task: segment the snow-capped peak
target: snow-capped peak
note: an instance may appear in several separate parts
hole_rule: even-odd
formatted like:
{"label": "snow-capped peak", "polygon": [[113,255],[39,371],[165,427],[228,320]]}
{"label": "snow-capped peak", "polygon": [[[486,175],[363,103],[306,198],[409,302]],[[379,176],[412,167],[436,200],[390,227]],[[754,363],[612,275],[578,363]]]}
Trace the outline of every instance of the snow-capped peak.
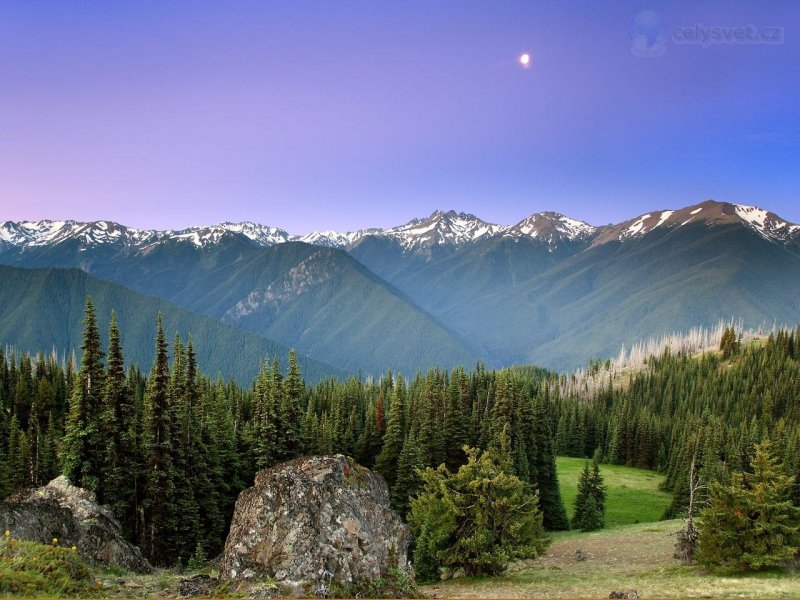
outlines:
{"label": "snow-capped peak", "polygon": [[380,235],[386,236],[396,240],[407,250],[423,248],[441,245],[459,245],[475,241],[495,235],[503,230],[502,226],[486,222],[471,214],[451,210],[447,212],[436,210],[429,217],[422,219],[414,219],[403,225],[385,230]]}
{"label": "snow-capped peak", "polygon": [[541,212],[532,215],[505,230],[506,235],[514,237],[529,237],[543,241],[552,246],[563,240],[573,240],[586,239],[595,233],[596,228],[586,223],[555,212]]}
{"label": "snow-capped peak", "polygon": [[593,246],[615,240],[623,241],[644,236],[660,228],[665,229],[682,227],[694,223],[704,223],[709,226],[728,224],[740,224],[748,227],[767,239],[774,241],[787,242],[793,239],[800,240],[800,226],[789,223],[781,219],[775,214],[754,206],[746,206],[708,200],[699,204],[675,210],[664,210],[648,213],[620,224],[605,228],[593,239]]}
{"label": "snow-capped peak", "polygon": [[259,246],[265,247],[292,241],[299,241],[320,246],[350,248],[368,235],[392,239],[406,251],[425,251],[438,246],[455,247],[496,236],[519,238],[528,237],[545,242],[552,252],[563,241],[585,240],[597,245],[612,241],[626,241],[644,236],[656,230],[664,231],[700,222],[710,225],[737,223],[748,227],[767,239],[780,242],[800,241],[800,226],[780,219],[777,215],[757,207],[710,201],[680,209],[653,211],[616,225],[598,228],[555,212],[538,212],[510,227],[489,223],[469,213],[436,210],[429,217],[413,219],[403,225],[386,229],[365,229],[343,233],[332,231],[320,231],[301,236],[293,235],[282,229],[248,221],[163,231],[130,228],[110,221],[78,222],[70,220],[10,221],[0,223],[0,250],[53,245],[68,241],[77,242],[81,250],[104,244],[112,244],[130,250],[143,250],[167,242],[188,243],[200,248],[211,247],[232,236],[240,236]]}
{"label": "snow-capped peak", "polygon": [[226,234],[240,234],[260,246],[269,246],[293,240],[297,236],[293,236],[284,230],[279,228],[262,225],[249,221],[236,223],[226,222],[216,225],[192,227],[183,230],[163,232],[159,239],[169,239],[189,241],[195,245],[201,247],[219,243]]}
{"label": "snow-capped peak", "polygon": [[382,233],[382,229],[372,228],[348,232],[343,233],[331,230],[315,232],[296,238],[299,241],[318,246],[338,248],[344,248],[349,246],[364,237],[370,235],[378,235]]}
{"label": "snow-capped peak", "polygon": [[733,205],[736,215],[765,238],[783,241],[791,239],[800,239],[800,225],[793,224],[782,220],[775,214],[753,206],[737,205]]}

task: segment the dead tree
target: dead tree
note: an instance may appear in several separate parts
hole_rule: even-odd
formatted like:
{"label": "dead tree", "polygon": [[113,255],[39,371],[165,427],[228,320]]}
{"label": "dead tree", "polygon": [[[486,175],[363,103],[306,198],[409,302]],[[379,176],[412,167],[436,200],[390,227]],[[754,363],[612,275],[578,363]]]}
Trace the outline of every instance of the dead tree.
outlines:
{"label": "dead tree", "polygon": [[677,533],[677,541],[675,545],[675,557],[687,565],[692,565],[697,543],[698,531],[694,521],[696,508],[699,502],[698,496],[700,491],[706,488],[696,470],[695,458],[693,458],[691,463],[689,477],[689,501],[686,520],[684,528]]}

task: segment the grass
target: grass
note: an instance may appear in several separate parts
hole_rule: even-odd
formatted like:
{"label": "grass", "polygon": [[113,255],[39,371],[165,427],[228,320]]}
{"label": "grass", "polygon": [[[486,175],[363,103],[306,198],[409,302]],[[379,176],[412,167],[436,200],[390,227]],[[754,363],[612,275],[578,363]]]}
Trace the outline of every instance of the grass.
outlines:
{"label": "grass", "polygon": [[[657,489],[664,477],[653,471],[623,466],[602,464],[600,468],[607,490],[606,513],[606,527],[612,527],[640,523],[653,522],[659,520],[672,499],[670,495]],[[577,492],[578,479],[585,463],[585,459],[566,457],[557,457],[557,465],[561,494],[569,515],[572,516],[574,503]]]}
{"label": "grass", "polygon": [[96,597],[101,588],[96,584],[91,569],[76,552],[70,549],[3,537],[0,541],[0,597]]}
{"label": "grass", "polygon": [[[422,592],[433,597],[486,598],[607,598],[611,592],[635,589],[642,598],[668,598],[705,597],[800,598],[800,577],[780,570],[744,575],[722,575],[711,573],[698,566],[685,566],[673,558],[675,535],[682,525],[680,520],[658,521],[672,497],[657,489],[663,477],[652,471],[612,465],[600,465],[608,492],[607,500],[606,529],[589,533],[574,531],[556,533],[550,546],[539,559],[513,564],[504,576],[492,578],[457,578],[422,587]],[[577,481],[585,463],[584,459],[557,457],[557,463],[562,496],[570,513],[577,493]],[[575,560],[578,550],[589,558],[583,561]]]}
{"label": "grass", "polygon": [[[682,566],[673,556],[674,533],[683,525],[680,520],[622,526],[591,533],[558,535],[541,558],[514,564],[504,576],[492,578],[458,578],[423,587],[422,592],[432,597],[487,598],[605,598],[613,591],[635,589],[642,598],[714,597],[787,598],[800,598],[800,577],[779,570],[748,575],[716,575],[696,566]],[[577,562],[574,554],[579,550],[587,554],[588,560]]]}

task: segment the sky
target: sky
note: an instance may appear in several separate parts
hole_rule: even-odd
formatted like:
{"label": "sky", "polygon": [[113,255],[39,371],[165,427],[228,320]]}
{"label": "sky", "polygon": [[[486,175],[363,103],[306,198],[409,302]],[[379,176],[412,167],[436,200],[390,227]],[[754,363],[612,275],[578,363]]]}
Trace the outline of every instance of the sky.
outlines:
{"label": "sky", "polygon": [[[793,222],[800,222],[800,8],[798,1],[703,2],[528,0],[415,0],[117,1],[4,0],[0,4],[0,220],[109,219],[132,226],[163,229],[246,219],[283,228],[293,233],[394,226],[441,208],[469,212],[494,223],[512,224],[535,212],[554,210],[599,226],[654,210],[680,207],[709,199],[762,206]],[[518,60],[525,52],[532,57],[527,69]]]}

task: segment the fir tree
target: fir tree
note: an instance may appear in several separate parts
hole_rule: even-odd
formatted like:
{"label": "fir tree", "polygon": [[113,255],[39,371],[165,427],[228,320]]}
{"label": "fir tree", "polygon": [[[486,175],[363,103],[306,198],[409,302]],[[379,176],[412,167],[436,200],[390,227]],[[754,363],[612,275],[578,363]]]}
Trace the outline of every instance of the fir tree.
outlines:
{"label": "fir tree", "polygon": [[283,383],[283,392],[281,396],[278,412],[279,422],[277,444],[277,460],[285,460],[298,456],[301,445],[300,426],[303,413],[301,404],[303,397],[304,386],[294,349],[289,354],[289,365],[287,375]]}
{"label": "fir tree", "polygon": [[561,497],[553,445],[553,439],[550,416],[550,405],[546,398],[536,400],[534,407],[534,425],[531,431],[531,446],[534,458],[531,471],[536,477],[532,482],[538,491],[540,507],[544,516],[544,527],[551,531],[556,531],[569,529],[569,520]]}
{"label": "fir tree", "polygon": [[501,448],[482,452],[472,448],[466,448],[467,462],[453,475],[442,465],[436,470],[429,468],[423,474],[424,487],[419,496],[411,500],[410,524],[416,535],[421,536],[424,544],[425,572],[434,574],[440,565],[451,571],[461,569],[468,576],[496,575],[504,571],[510,560],[536,557],[547,545],[537,500],[530,487],[514,475],[506,441],[500,433]]}
{"label": "fir tree", "polygon": [[134,451],[136,446],[133,399],[127,384],[120,334],[115,312],[112,312],[109,334],[109,339],[106,376],[100,427],[103,441],[103,464],[104,482],[97,499],[109,505],[129,535],[134,532],[135,512],[135,489],[129,482],[137,476],[137,463]]}
{"label": "fir tree", "polygon": [[709,506],[701,512],[697,552],[697,561],[709,567],[732,571],[750,571],[784,565],[795,558],[800,550],[800,508],[793,505],[790,498],[794,478],[785,475],[777,458],[772,455],[771,444],[767,442],[756,446],[752,463],[753,473],[737,472],[732,475],[729,483],[714,483],[709,487]]}
{"label": "fir tree", "polygon": [[405,439],[406,431],[406,393],[402,377],[398,377],[386,427],[386,432],[382,449],[376,460],[375,470],[384,477],[390,487],[393,487],[396,480],[399,458]]}
{"label": "fir tree", "polygon": [[155,564],[166,564],[176,556],[169,554],[169,533],[175,529],[174,524],[170,522],[170,505],[174,492],[174,467],[172,461],[172,428],[171,409],[169,399],[170,373],[167,343],[164,334],[161,316],[159,313],[157,326],[155,359],[147,383],[147,388],[144,398],[144,419],[142,447],[146,469],[144,495],[142,503],[143,517],[141,547],[146,556]]}
{"label": "fir tree", "polygon": [[81,368],[75,376],[61,457],[64,473],[75,485],[94,491],[99,490],[102,476],[103,448],[100,427],[100,420],[105,392],[103,358],[99,331],[97,327],[95,310],[91,297],[88,296],[85,308]]}
{"label": "fir tree", "polygon": [[598,457],[596,453],[591,468],[588,460],[586,462],[578,483],[578,493],[576,497],[574,513],[572,524],[573,529],[580,529],[584,531],[591,531],[603,528],[605,521],[605,491],[602,478],[599,471]]}
{"label": "fir tree", "polygon": [[412,431],[406,438],[398,461],[398,468],[396,482],[391,492],[391,500],[392,506],[404,519],[408,512],[410,499],[418,492],[422,484],[420,470],[425,468],[425,463],[415,435]]}
{"label": "fir tree", "polygon": [[172,528],[167,534],[169,550],[180,560],[188,558],[195,549],[201,536],[197,502],[194,493],[194,471],[197,466],[195,451],[191,436],[193,427],[191,411],[192,400],[189,394],[188,370],[187,359],[180,336],[177,333],[173,346],[173,365],[169,389],[169,397],[171,430],[170,435],[171,442],[172,486],[173,494],[168,507],[168,521]]}

